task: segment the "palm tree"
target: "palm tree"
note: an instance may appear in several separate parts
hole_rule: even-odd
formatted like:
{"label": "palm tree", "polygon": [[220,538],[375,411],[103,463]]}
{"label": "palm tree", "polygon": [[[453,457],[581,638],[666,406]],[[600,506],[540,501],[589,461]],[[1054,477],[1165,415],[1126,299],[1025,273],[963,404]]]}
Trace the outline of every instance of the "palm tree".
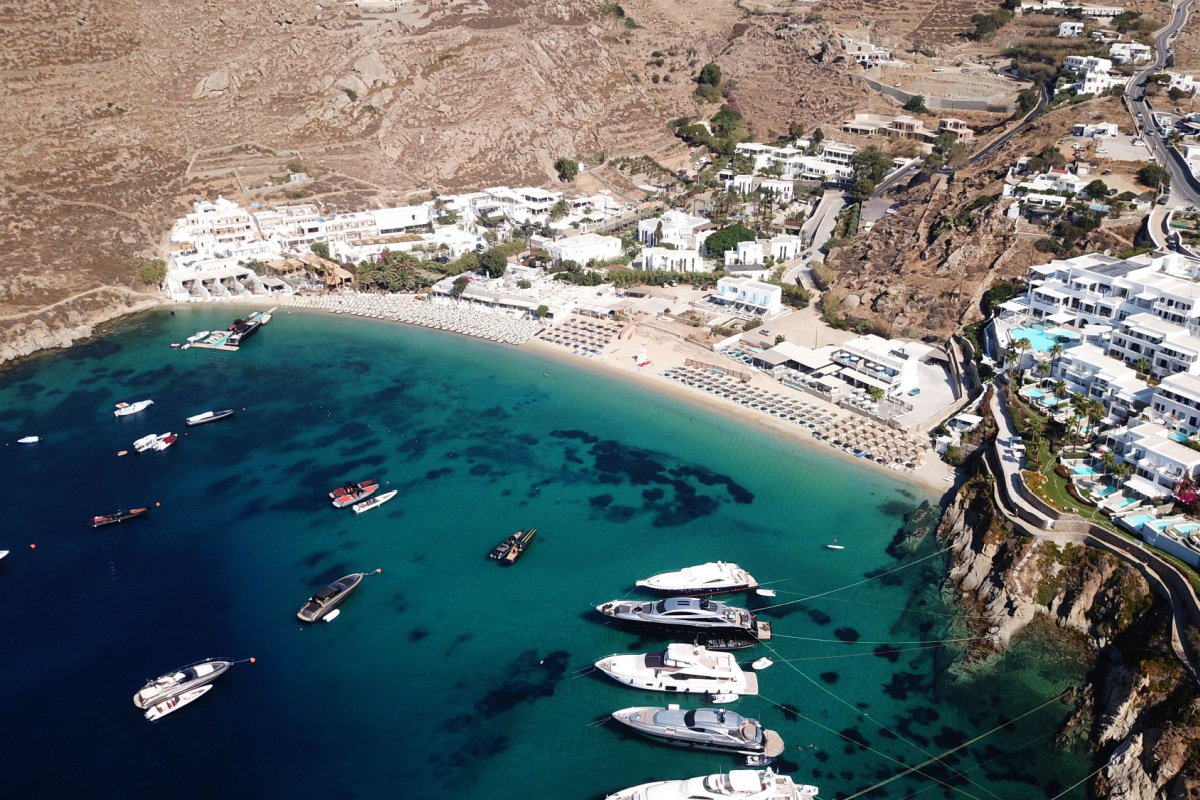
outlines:
{"label": "palm tree", "polygon": [[1116,455],[1110,451],[1104,453],[1100,459],[1106,473],[1109,473],[1113,470],[1116,463]]}
{"label": "palm tree", "polygon": [[1061,357],[1064,351],[1062,344],[1056,342],[1049,351],[1051,357],[1056,360]]}
{"label": "palm tree", "polygon": [[1133,470],[1132,466],[1123,461],[1120,463],[1116,464],[1113,470],[1113,473],[1116,478],[1118,483],[1122,482],[1132,474]]}
{"label": "palm tree", "polygon": [[1017,363],[1018,372],[1024,372],[1024,355],[1032,346],[1029,340],[1021,338],[1014,341],[1013,345],[1019,355],[1019,360]]}
{"label": "palm tree", "polygon": [[1136,370],[1143,375],[1145,375],[1149,373],[1152,367],[1151,363],[1146,357],[1141,357],[1134,364]]}
{"label": "palm tree", "polygon": [[1034,370],[1037,375],[1044,377],[1049,375],[1051,371],[1051,366],[1049,361],[1043,360],[1038,363]]}
{"label": "palm tree", "polygon": [[1053,389],[1055,396],[1061,398],[1066,396],[1066,385],[1064,380],[1058,380],[1054,385]]}
{"label": "palm tree", "polygon": [[1068,434],[1072,437],[1073,445],[1073,449],[1078,448],[1078,437],[1080,432],[1081,422],[1078,411],[1072,413],[1068,420]]}

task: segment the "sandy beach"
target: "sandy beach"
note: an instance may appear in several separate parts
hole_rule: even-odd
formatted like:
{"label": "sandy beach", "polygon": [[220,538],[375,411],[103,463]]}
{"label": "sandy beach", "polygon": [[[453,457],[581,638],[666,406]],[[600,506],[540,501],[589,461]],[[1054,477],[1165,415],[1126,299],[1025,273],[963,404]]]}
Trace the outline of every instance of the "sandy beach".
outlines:
{"label": "sandy beach", "polygon": [[[683,364],[688,358],[732,368],[739,366],[700,345],[680,338],[667,331],[639,322],[632,334],[614,342],[599,355],[584,358],[573,354],[562,346],[543,341],[536,336],[524,345],[573,364],[585,364],[655,388],[681,400],[695,403],[786,436],[791,440],[809,447],[817,447],[863,466],[889,474],[898,479],[912,482],[939,496],[951,489],[954,470],[931,453],[924,464],[912,472],[893,470],[868,459],[861,459],[813,438],[809,430],[762,412],[699,390],[689,388],[659,373],[669,367]],[[749,386],[794,396],[843,417],[852,413],[811,394],[788,388],[763,373],[753,373]],[[638,368],[635,358],[643,348],[651,362],[648,367]]]}

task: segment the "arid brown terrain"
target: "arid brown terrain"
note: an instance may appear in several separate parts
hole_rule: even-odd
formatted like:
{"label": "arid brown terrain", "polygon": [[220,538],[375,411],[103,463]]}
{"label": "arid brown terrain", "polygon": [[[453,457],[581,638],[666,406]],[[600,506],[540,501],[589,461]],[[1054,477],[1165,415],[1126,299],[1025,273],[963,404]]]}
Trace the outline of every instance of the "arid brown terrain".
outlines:
{"label": "arid brown terrain", "polygon": [[[696,100],[694,76],[708,60],[721,63],[733,102],[759,138],[781,134],[791,120],[830,126],[872,100],[853,63],[840,54],[832,21],[850,31],[867,15],[874,19],[872,35],[893,44],[908,41],[920,31],[950,45],[962,39],[949,29],[969,22],[969,10],[987,3],[914,2],[900,8],[882,2],[774,3],[762,14],[725,0],[628,0],[622,6],[598,0],[431,0],[421,3],[374,0],[271,0],[261,3],[106,0],[1,0],[0,5],[0,213],[7,231],[0,253],[0,360],[78,337],[95,321],[151,299],[133,280],[140,261],[157,255],[172,221],[198,196],[224,195],[269,204],[304,198],[339,207],[402,199],[410,192],[554,181],[552,163],[562,155],[665,155],[678,146],[665,124],[676,117],[710,115],[718,106]],[[287,164],[298,161],[316,180],[286,186]]]}

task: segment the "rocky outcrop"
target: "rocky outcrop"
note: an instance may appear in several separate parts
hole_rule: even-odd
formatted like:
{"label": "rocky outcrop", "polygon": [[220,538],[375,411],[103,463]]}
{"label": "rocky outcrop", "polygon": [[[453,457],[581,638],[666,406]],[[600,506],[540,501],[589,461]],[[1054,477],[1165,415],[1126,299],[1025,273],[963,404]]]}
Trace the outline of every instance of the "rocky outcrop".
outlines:
{"label": "rocky outcrop", "polygon": [[133,313],[151,308],[159,304],[158,298],[118,289],[105,288],[58,305],[42,312],[0,322],[0,364],[43,350],[68,347],[75,342],[92,336],[97,325]]}
{"label": "rocky outcrop", "polygon": [[991,478],[981,471],[968,481],[947,508],[937,533],[952,553],[945,586],[976,613],[975,632],[984,642],[967,656],[974,660],[1005,649],[1038,616],[1050,619],[1061,629],[1072,632],[1096,654],[1094,692],[1090,686],[1075,694],[1076,709],[1058,737],[1062,747],[1085,732],[1104,765],[1095,780],[1093,796],[1129,800],[1200,798],[1200,751],[1192,745],[1200,735],[1200,705],[1195,689],[1170,647],[1166,605],[1155,602],[1149,586],[1135,569],[1108,552],[1076,544],[1057,544],[1017,536],[993,505]]}

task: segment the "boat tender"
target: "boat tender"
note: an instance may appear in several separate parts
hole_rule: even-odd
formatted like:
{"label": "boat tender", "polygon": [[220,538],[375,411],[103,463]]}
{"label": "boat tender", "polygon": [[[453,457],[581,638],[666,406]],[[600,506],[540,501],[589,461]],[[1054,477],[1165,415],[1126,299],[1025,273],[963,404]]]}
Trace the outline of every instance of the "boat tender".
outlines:
{"label": "boat tender", "polygon": [[329,497],[334,499],[354,492],[365,487],[378,485],[376,480],[364,480],[359,482],[348,482],[329,493]]}
{"label": "boat tender", "polygon": [[643,736],[675,746],[700,750],[731,753],[745,756],[758,766],[764,766],[784,751],[784,742],[776,732],[764,729],[758,721],[721,708],[707,708],[685,710],[673,704],[666,707],[634,707],[612,712],[612,718]]}
{"label": "boat tender", "polygon": [[695,595],[724,593],[745,591],[756,588],[759,584],[751,575],[736,564],[717,561],[689,567],[673,572],[660,573],[646,579],[637,581],[636,586],[649,589],[661,594],[676,595]]}
{"label": "boat tender", "polygon": [[128,510],[119,510],[110,515],[94,516],[88,523],[89,527],[96,528],[111,524],[118,523],[141,516],[147,512],[148,508],[137,508]]}
{"label": "boat tender", "polygon": [[197,415],[191,416],[185,419],[187,426],[194,426],[217,421],[231,416],[235,413],[233,409],[218,411],[207,411]]}
{"label": "boat tender", "polygon": [[122,402],[116,404],[116,409],[113,414],[118,417],[126,416],[141,412],[154,403],[153,400],[148,399],[146,400],[138,401],[131,404]]}
{"label": "boat tender", "polygon": [[189,343],[194,343],[203,340],[211,334],[211,331],[200,331],[190,336],[185,340]]}
{"label": "boat tender", "polygon": [[157,436],[155,442],[151,444],[150,449],[158,451],[162,451],[166,449],[176,442],[178,438],[176,434],[170,432]]}
{"label": "boat tender", "polygon": [[368,497],[379,489],[379,484],[372,484],[370,485],[360,485],[358,488],[338,496],[333,500],[332,505],[338,508],[343,508],[348,507]]}
{"label": "boat tender", "polygon": [[40,437],[36,436],[27,436],[17,440],[21,444],[32,444],[40,442]]}
{"label": "boat tender", "polygon": [[682,780],[660,781],[638,785],[607,796],[606,800],[816,800],[819,790],[816,786],[795,783],[790,776],[776,774],[771,769],[761,770],[739,770]]}
{"label": "boat tender", "polygon": [[353,509],[356,514],[360,514],[379,506],[393,498],[398,494],[398,490],[393,490],[382,495],[377,496],[354,506]]}
{"label": "boat tender", "polygon": [[671,643],[664,651],[642,654],[614,654],[594,663],[597,668],[619,682],[635,688],[653,691],[706,694],[710,695],[729,694],[737,696],[758,694],[758,675],[743,671],[730,653],[713,652],[701,645]]}
{"label": "boat tender", "polygon": [[597,606],[597,611],[621,622],[689,632],[742,633],[764,641],[771,638],[771,624],[757,619],[748,610],[705,597],[672,597],[656,601],[613,601]]}
{"label": "boat tender", "polygon": [[305,603],[297,614],[298,618],[306,622],[314,622],[320,620],[340,605],[359,585],[365,576],[365,573],[355,573],[341,578],[320,590]]}
{"label": "boat tender", "polygon": [[233,663],[228,659],[208,659],[170,672],[149,682],[134,695],[133,702],[139,708],[146,710],[160,703],[211,682],[225,672]]}
{"label": "boat tender", "polygon": [[144,715],[147,720],[155,721],[189,704],[214,688],[210,683],[196,688],[161,702],[149,708]]}
{"label": "boat tender", "polygon": [[521,531],[514,535],[513,540],[511,544],[503,555],[499,557],[499,562],[500,566],[509,566],[516,563],[523,555],[530,545],[536,534],[536,528],[531,528],[526,530]]}

